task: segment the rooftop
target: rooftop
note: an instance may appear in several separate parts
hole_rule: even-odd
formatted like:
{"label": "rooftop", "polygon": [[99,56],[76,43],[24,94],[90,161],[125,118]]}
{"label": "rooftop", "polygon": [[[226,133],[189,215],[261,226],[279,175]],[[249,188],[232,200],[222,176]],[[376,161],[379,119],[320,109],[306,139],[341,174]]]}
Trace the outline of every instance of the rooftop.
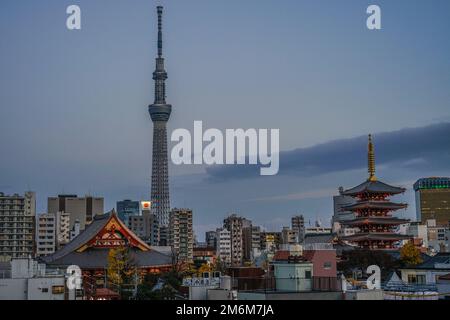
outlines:
{"label": "rooftop", "polygon": [[362,194],[386,194],[393,195],[403,193],[407,190],[404,188],[392,186],[378,180],[374,181],[367,180],[356,187],[344,191],[341,195],[355,196]]}
{"label": "rooftop", "polygon": [[431,177],[427,178],[422,178],[418,180],[414,183],[414,190],[417,191],[421,189],[450,189],[450,178],[446,177]]}

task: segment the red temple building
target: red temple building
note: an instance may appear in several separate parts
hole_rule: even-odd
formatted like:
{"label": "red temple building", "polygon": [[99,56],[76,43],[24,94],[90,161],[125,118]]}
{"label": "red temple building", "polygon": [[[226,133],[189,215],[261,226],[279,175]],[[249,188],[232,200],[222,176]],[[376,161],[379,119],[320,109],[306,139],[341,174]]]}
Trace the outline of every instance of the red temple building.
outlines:
{"label": "red temple building", "polygon": [[411,236],[395,233],[395,229],[402,224],[408,223],[409,219],[402,219],[392,216],[392,212],[401,209],[407,208],[407,204],[391,202],[389,198],[395,195],[404,193],[406,189],[389,185],[378,180],[375,176],[375,161],[374,148],[371,135],[369,135],[368,152],[368,168],[369,176],[367,180],[359,185],[343,192],[343,195],[351,196],[356,199],[356,203],[342,207],[342,211],[352,211],[355,215],[355,219],[343,222],[343,224],[360,230],[353,235],[342,237],[341,239],[357,245],[358,247],[372,250],[395,249],[398,242],[401,240],[411,239]]}
{"label": "red temple building", "polygon": [[75,238],[61,249],[53,254],[41,258],[48,267],[65,269],[69,266],[74,265],[78,266],[82,270],[85,295],[88,299],[105,299],[106,295],[110,299],[114,299],[114,292],[108,288],[106,273],[108,266],[108,257],[110,249],[120,247],[126,247],[130,248],[130,254],[141,278],[148,273],[159,273],[169,271],[172,267],[172,257],[153,249],[130,230],[126,226],[118,217],[114,210],[112,212],[101,215],[95,216],[94,220]]}

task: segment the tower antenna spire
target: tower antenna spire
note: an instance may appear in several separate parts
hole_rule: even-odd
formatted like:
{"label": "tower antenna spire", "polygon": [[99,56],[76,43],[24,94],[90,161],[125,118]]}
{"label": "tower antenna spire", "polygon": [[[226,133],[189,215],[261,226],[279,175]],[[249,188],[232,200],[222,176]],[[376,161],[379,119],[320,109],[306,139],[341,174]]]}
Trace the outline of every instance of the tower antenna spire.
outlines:
{"label": "tower antenna spire", "polygon": [[167,123],[170,117],[172,106],[166,103],[166,89],[165,82],[167,78],[167,73],[164,67],[164,59],[162,55],[162,20],[163,6],[157,6],[158,24],[158,41],[157,46],[158,50],[158,54],[156,58],[156,67],[153,73],[155,99],[153,104],[148,108],[153,124],[153,143],[152,166],[151,197],[152,212],[156,215],[158,221],[160,233],[160,245],[166,245],[166,231],[169,224],[170,202],[168,171],[167,136]]}
{"label": "tower antenna spire", "polygon": [[369,134],[368,141],[368,170],[369,176],[368,180],[371,181],[376,181],[377,179],[375,175],[375,156],[374,145],[372,141],[372,136],[373,135]]}
{"label": "tower antenna spire", "polygon": [[163,43],[162,38],[162,21],[163,7],[161,6],[157,6],[158,22],[158,57],[162,57],[162,47]]}

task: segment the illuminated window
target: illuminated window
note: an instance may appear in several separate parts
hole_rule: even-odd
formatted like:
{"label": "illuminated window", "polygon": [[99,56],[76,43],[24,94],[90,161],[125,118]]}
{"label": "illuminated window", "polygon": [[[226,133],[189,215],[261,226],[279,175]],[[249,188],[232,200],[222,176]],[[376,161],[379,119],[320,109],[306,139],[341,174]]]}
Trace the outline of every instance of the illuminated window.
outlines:
{"label": "illuminated window", "polygon": [[62,286],[52,286],[52,294],[63,294],[65,290],[64,286],[60,285]]}

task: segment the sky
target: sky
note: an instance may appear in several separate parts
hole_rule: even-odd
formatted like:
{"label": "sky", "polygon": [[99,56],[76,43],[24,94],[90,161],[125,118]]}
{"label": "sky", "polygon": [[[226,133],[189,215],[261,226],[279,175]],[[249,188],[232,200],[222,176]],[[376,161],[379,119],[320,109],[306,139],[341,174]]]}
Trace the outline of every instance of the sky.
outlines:
{"label": "sky", "polygon": [[[332,197],[340,186],[350,188],[367,179],[366,139],[370,132],[374,137],[378,176],[382,181],[407,188],[406,194],[395,199],[410,204],[399,216],[414,218],[415,206],[412,185],[419,177],[450,176],[450,2],[446,0],[348,1],[316,0],[174,1],[124,0],[1,0],[0,6],[0,134],[3,144],[0,160],[0,191],[10,193],[36,191],[38,212],[46,212],[46,197],[64,193],[91,194],[105,197],[105,210],[113,209],[116,201],[124,199],[147,200],[150,193],[152,124],[146,107],[153,102],[153,73],[156,53],[156,5],[164,5],[163,26],[167,79],[167,100],[174,107],[168,125],[169,134],[178,127],[192,130],[194,120],[201,120],[206,128],[275,128],[280,130],[280,172],[277,176],[261,177],[253,166],[170,166],[171,206],[193,208],[195,230],[201,240],[206,230],[217,228],[228,213],[235,212],[270,230],[289,224],[291,215],[302,213],[311,224],[317,219],[328,225],[333,211]],[[81,7],[82,30],[69,31],[66,27],[66,8],[73,3]],[[382,15],[382,30],[368,30],[366,9],[371,4],[380,5]]]}

